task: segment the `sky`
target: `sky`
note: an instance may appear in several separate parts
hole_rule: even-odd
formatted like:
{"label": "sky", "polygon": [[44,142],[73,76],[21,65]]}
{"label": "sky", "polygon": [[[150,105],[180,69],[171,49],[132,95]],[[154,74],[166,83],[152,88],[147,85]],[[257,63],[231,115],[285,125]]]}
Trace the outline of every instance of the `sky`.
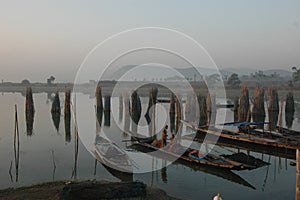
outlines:
{"label": "sky", "polygon": [[57,81],[64,82],[72,82],[78,69],[86,56],[95,46],[110,36],[125,30],[140,27],[147,27],[151,26],[168,28],[180,31],[192,37],[204,47],[218,66],[222,68],[282,69],[290,70],[291,66],[300,66],[300,0],[213,0],[209,1],[191,0],[187,1],[165,0],[109,0],[105,1],[99,0],[31,0],[22,1],[14,0],[0,0],[0,80],[19,82],[27,77],[31,82],[40,81],[44,82],[51,75],[55,76]]}

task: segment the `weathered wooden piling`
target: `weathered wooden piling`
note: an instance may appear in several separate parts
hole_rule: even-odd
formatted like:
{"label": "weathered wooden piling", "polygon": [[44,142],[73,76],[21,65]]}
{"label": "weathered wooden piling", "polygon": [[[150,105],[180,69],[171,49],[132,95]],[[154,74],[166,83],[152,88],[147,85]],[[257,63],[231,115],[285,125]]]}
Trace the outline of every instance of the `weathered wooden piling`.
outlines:
{"label": "weathered wooden piling", "polygon": [[278,125],[280,132],[283,126],[283,118],[282,120],[283,116],[283,106],[284,102],[282,97],[280,101],[280,105],[279,120]]}
{"label": "weathered wooden piling", "polygon": [[269,88],[269,103],[268,110],[271,111],[275,111],[279,112],[279,101],[277,89],[273,88]]}
{"label": "weathered wooden piling", "polygon": [[287,128],[291,128],[293,124],[295,109],[294,101],[293,92],[289,92],[286,97],[285,113],[285,117],[286,123]]}
{"label": "weathered wooden piling", "polygon": [[[254,96],[252,112],[252,117],[254,122],[264,122],[265,120],[265,110],[264,101],[265,97],[264,96],[264,89],[260,87],[256,87],[254,92]],[[258,128],[263,128],[264,125],[259,125]]]}
{"label": "weathered wooden piling", "polygon": [[294,99],[293,92],[289,92],[286,97],[285,113],[287,114],[288,113],[294,113],[295,111]]}
{"label": "weathered wooden piling", "polygon": [[271,130],[275,130],[278,121],[279,107],[279,102],[277,90],[274,88],[269,88],[269,99],[268,104],[269,121],[269,129]]}
{"label": "weathered wooden piling", "polygon": [[65,92],[65,96],[64,109],[64,116],[65,132],[65,140],[66,142],[70,142],[71,140],[71,92],[68,88]]}
{"label": "weathered wooden piling", "polygon": [[211,95],[209,92],[206,97],[206,106],[207,120],[206,124],[208,125],[209,124],[214,124],[216,119],[216,102],[215,95]]}
{"label": "weathered wooden piling", "polygon": [[103,108],[102,93],[101,86],[99,85],[97,85],[96,90],[96,109],[97,113],[103,112]]}
{"label": "weathered wooden piling", "polygon": [[199,113],[199,121],[198,125],[201,126],[203,126],[207,124],[207,115],[206,100],[206,96],[205,96],[200,93],[199,92],[197,99],[198,97]]}
{"label": "weathered wooden piling", "polygon": [[27,87],[26,90],[26,98],[25,109],[26,127],[27,131],[26,131],[28,136],[31,136],[33,133],[34,114],[35,113],[34,104],[33,98],[32,91],[31,87]]}
{"label": "weathered wooden piling", "polygon": [[238,115],[239,103],[239,99],[236,95],[234,98],[234,122],[238,122]]}
{"label": "weathered wooden piling", "polygon": [[196,117],[195,102],[195,100],[194,93],[191,93],[187,94],[187,96],[185,106],[185,119],[188,121],[194,121]]}
{"label": "weathered wooden piling", "polygon": [[176,102],[175,107],[176,105],[176,128],[175,132],[176,134],[179,133],[180,127],[181,127],[182,111],[182,102],[181,97],[180,95],[176,95],[175,102]]}
{"label": "weathered wooden piling", "polygon": [[169,112],[170,124],[170,132],[173,133],[174,133],[175,129],[175,95],[172,93],[170,97],[170,108]]}
{"label": "weathered wooden piling", "polygon": [[123,97],[121,94],[119,97],[119,122],[121,122],[123,118]]}
{"label": "weathered wooden piling", "polygon": [[107,94],[104,98],[104,126],[108,126],[109,128],[110,124],[110,120],[111,106],[111,97],[108,95]]}
{"label": "weathered wooden piling", "polygon": [[125,94],[124,97],[124,132],[125,132],[129,131],[130,125],[130,101],[127,94]]}
{"label": "weathered wooden piling", "polygon": [[132,126],[132,132],[136,133],[137,132],[137,128],[141,115],[142,108],[141,107],[141,102],[139,97],[136,91],[134,91],[131,96],[131,110]]}
{"label": "weathered wooden piling", "polygon": [[243,85],[241,91],[239,106],[238,111],[238,121],[242,122],[247,120],[247,116],[249,112],[249,105],[250,107],[249,98],[249,92],[246,85]]}
{"label": "weathered wooden piling", "polygon": [[149,91],[149,99],[147,111],[146,110],[145,116],[147,123],[150,124],[153,113],[150,112],[155,112],[155,105],[157,101],[158,89],[152,87]]}

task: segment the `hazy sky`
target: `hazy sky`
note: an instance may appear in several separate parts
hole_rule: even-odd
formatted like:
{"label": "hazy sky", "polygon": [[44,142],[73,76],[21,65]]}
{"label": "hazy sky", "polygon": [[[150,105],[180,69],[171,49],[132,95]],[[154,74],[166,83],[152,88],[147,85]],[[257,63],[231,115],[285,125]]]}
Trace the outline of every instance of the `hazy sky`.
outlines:
{"label": "hazy sky", "polygon": [[1,0],[0,13],[0,79],[7,81],[20,81],[26,77],[33,81],[43,81],[52,74],[60,81],[72,81],[81,63],[88,52],[96,45],[111,35],[127,29],[148,26],[154,26],[170,28],[186,33],[194,38],[205,47],[219,67],[224,68],[229,67],[240,68],[271,69],[280,68],[289,70],[291,66],[300,66],[300,0],[225,0],[196,1],[155,0],[148,1],[138,0],[121,0],[117,1],[111,0],[104,1],[98,0],[25,0]]}

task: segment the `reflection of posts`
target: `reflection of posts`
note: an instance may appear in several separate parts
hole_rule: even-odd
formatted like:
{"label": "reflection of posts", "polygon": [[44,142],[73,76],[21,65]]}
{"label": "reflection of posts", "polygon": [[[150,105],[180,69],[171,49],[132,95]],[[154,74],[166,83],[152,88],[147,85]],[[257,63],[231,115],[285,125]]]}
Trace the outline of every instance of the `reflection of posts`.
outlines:
{"label": "reflection of posts", "polygon": [[110,99],[111,100],[110,96],[105,96],[104,99],[105,103],[104,104],[104,126],[108,126],[109,128],[110,124],[110,117],[111,107],[111,103]]}
{"label": "reflection of posts", "polygon": [[65,98],[64,111],[64,115],[65,131],[65,140],[66,142],[70,142],[71,140],[71,133],[70,129],[71,123],[71,116],[70,99],[71,92],[69,89],[65,91]]}
{"label": "reflection of posts", "polygon": [[26,121],[27,135],[30,136],[33,134],[33,130],[34,114],[35,111],[34,106],[32,91],[30,87],[27,87],[26,90],[26,102],[25,109]]}

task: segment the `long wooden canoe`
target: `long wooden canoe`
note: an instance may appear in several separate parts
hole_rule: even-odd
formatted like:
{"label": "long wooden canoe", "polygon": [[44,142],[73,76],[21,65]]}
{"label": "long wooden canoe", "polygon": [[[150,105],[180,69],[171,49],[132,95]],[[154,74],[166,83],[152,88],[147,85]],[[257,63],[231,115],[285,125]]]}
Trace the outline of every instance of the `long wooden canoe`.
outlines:
{"label": "long wooden canoe", "polygon": [[199,127],[196,123],[188,122],[184,120],[181,120],[182,123],[188,127],[189,127],[197,131],[197,133],[202,134],[200,133],[213,135],[217,137],[229,139],[235,141],[240,141],[249,143],[275,147],[279,148],[294,149],[299,149],[300,147],[300,140],[290,140],[284,137],[273,139],[274,138],[269,138],[263,137],[260,135],[247,134],[242,132],[236,132],[224,129],[222,130],[215,127],[210,127],[209,129],[201,127]]}

